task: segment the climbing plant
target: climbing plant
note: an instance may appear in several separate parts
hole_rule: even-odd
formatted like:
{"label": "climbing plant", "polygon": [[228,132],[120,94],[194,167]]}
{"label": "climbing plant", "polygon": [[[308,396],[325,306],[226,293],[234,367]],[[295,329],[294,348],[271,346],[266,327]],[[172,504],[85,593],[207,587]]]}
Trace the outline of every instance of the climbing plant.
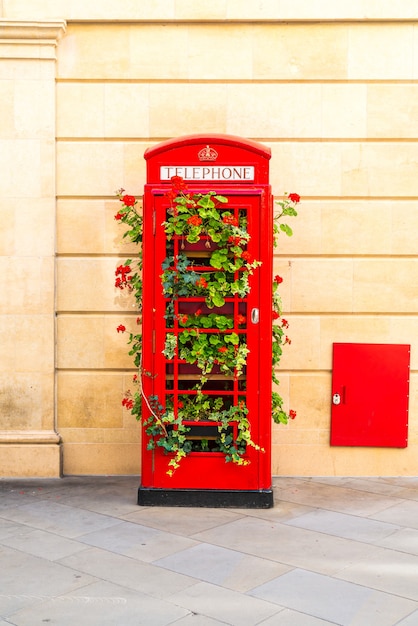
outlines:
{"label": "climbing plant", "polygon": [[[151,374],[142,369],[142,332],[128,332],[129,352],[139,372],[133,376],[134,390],[126,393],[121,404],[138,419],[142,419],[143,399],[148,408],[147,416],[143,421],[151,449],[158,445],[170,454],[168,472],[171,476],[183,458],[195,449],[197,444],[187,437],[190,428],[186,423],[204,420],[212,421],[217,424],[218,436],[210,451],[224,452],[226,461],[244,465],[249,461],[244,457],[247,445],[259,448],[252,440],[247,406],[243,397],[235,406],[223,398],[205,395],[201,390],[214,369],[228,377],[240,377],[246,365],[248,351],[245,334],[234,331],[234,319],[221,311],[226,299],[237,294],[241,299],[251,291],[249,278],[262,264],[247,252],[247,245],[250,240],[245,216],[236,217],[227,207],[228,199],[214,191],[203,193],[188,190],[182,178],[173,176],[171,188],[166,195],[170,204],[166,220],[161,225],[169,242],[172,237],[180,237],[182,250],[188,244],[203,242],[208,250],[209,272],[193,266],[186,254],[168,255],[162,264],[160,278],[163,295],[172,301],[166,312],[166,324],[169,329],[177,321],[182,333],[167,332],[163,353],[167,359],[172,359],[175,354],[186,363],[197,366],[201,373],[195,388],[197,395],[180,397],[176,408],[169,399],[163,404],[157,396],[145,397],[142,390],[142,378]],[[123,237],[139,245],[136,259],[128,259],[116,269],[115,287],[132,292],[140,315],[142,310],[142,249],[143,221],[138,199],[120,189],[116,194],[122,205],[114,218],[126,227]],[[282,353],[283,346],[292,342],[286,333],[289,324],[282,316],[282,303],[279,290],[282,279],[278,274],[273,280],[272,314],[274,321],[272,329],[272,382],[278,386],[277,369]],[[292,229],[282,218],[297,216],[296,206],[301,197],[293,192],[275,203],[280,207],[274,218],[273,242],[276,246],[279,233],[292,236]],[[202,314],[201,308],[190,314],[175,315],[173,303],[176,299],[192,296],[204,299],[206,307],[214,312]],[[282,397],[275,389],[272,393],[272,419],[278,423],[286,423],[297,416],[294,410],[284,411]],[[236,320],[238,327],[246,325],[246,317],[240,314]],[[128,330],[122,324],[117,327],[118,332],[124,333]],[[209,444],[203,440],[199,445],[203,448]],[[141,326],[141,314],[136,323]]]}

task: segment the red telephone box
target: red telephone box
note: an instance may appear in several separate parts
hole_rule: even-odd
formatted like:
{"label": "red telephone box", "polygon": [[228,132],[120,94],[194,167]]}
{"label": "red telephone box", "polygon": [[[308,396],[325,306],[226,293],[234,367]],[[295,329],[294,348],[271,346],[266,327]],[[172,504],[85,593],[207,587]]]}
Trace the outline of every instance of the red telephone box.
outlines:
{"label": "red telephone box", "polygon": [[[183,402],[217,402],[227,408],[245,406],[253,444],[245,446],[241,464],[226,461],[225,454],[218,450],[219,424],[206,414],[185,420],[186,439],[190,441],[191,450],[174,471],[169,471],[170,453],[149,441],[152,436],[143,431],[141,483],[138,494],[138,504],[143,505],[201,506],[264,508],[273,506],[271,475],[271,419],[273,203],[269,181],[270,150],[259,143],[227,135],[193,135],[166,141],[146,150],[147,174],[144,197],[143,270],[143,416],[146,421],[156,409],[171,406],[174,415],[181,415]],[[228,294],[220,303],[209,303],[204,293],[172,297],[163,290],[162,276],[167,258],[174,264],[181,258],[193,271],[204,272],[206,285],[216,270],[207,260],[216,245],[206,237],[190,244],[179,232],[168,237],[163,226],[171,210],[170,193],[173,177],[180,177],[190,193],[206,194],[212,191],[225,198],[216,210],[223,212],[236,224],[244,224],[250,237],[244,246],[248,257],[262,262],[249,278],[250,290],[245,294]],[[193,332],[211,341],[210,334],[245,345],[248,350],[245,366],[238,372],[223,373],[214,365],[203,385],[197,385],[198,367],[180,357],[178,347],[168,356],[165,347],[168,338],[179,346],[191,330],[180,323],[186,318],[195,319],[201,314],[208,320],[214,312],[229,320],[227,329],[201,327]],[[224,436],[236,438],[238,426],[232,422]]]}

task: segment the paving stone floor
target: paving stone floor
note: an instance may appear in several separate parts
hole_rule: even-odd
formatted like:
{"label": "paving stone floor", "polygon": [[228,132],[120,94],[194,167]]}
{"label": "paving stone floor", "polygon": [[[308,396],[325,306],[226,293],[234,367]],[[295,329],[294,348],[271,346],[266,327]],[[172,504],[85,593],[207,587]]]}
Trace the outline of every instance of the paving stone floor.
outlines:
{"label": "paving stone floor", "polygon": [[275,507],[267,510],[143,507],[136,505],[139,477],[90,477],[54,479],[0,479],[0,625],[33,626],[41,625],[78,626],[210,626],[221,624],[240,626],[314,626],[334,624],[344,626],[418,626],[418,478],[274,478]]}

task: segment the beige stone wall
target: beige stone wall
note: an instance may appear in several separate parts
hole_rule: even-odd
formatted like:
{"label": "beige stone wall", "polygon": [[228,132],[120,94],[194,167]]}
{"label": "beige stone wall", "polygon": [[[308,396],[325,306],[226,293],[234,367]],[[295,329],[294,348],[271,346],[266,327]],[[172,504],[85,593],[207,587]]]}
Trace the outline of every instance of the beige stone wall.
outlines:
{"label": "beige stone wall", "polygon": [[[282,291],[292,344],[286,351],[281,366],[281,392],[299,417],[287,426],[273,427],[273,474],[312,475],[415,475],[418,470],[418,343],[418,325],[416,240],[418,197],[417,89],[418,15],[415,2],[351,2],[266,1],[261,3],[227,0],[212,2],[121,2],[33,0],[30,7],[48,18],[67,18],[67,29],[57,48],[56,87],[56,191],[57,429],[63,439],[64,473],[135,473],[140,471],[139,427],[130,414],[122,409],[121,400],[134,372],[123,337],[115,332],[120,323],[134,329],[136,314],[133,304],[113,288],[115,266],[134,252],[121,238],[121,231],[113,217],[118,207],[113,194],[120,187],[140,196],[145,180],[144,149],[160,140],[185,134],[205,132],[235,134],[261,141],[272,148],[271,181],[275,195],[297,191],[303,199],[293,238],[281,237],[274,269],[285,278]],[[412,343],[409,444],[407,449],[335,448],[329,447],[332,342]],[[17,19],[28,16],[25,0],[3,0],[3,16]],[[28,236],[28,245],[41,247],[35,254],[50,254],[50,242]],[[32,351],[44,344],[41,334],[32,330]],[[42,270],[33,262],[30,271]]]}

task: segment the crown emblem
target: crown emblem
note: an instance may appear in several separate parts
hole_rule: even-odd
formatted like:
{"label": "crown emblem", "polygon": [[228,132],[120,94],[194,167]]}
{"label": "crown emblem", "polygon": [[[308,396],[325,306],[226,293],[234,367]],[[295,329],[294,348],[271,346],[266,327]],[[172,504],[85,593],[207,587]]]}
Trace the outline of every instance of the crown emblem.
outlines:
{"label": "crown emblem", "polygon": [[214,161],[217,159],[218,155],[217,151],[209,146],[208,144],[207,146],[202,149],[198,152],[198,157],[200,161]]}

